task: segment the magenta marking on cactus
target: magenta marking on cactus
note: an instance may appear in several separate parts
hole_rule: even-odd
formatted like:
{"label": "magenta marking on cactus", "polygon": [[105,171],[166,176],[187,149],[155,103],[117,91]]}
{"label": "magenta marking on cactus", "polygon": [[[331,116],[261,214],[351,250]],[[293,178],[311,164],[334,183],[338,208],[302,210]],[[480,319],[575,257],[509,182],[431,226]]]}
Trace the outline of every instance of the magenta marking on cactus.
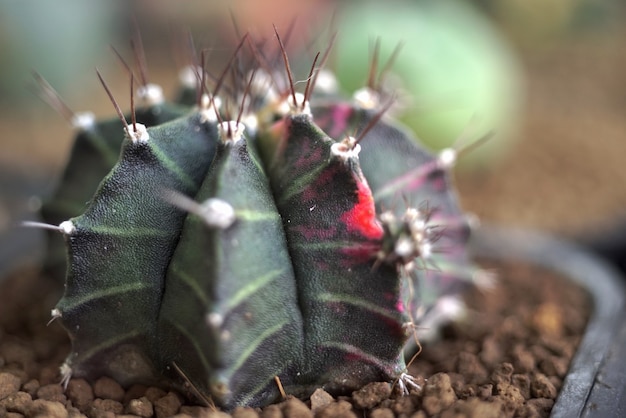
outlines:
{"label": "magenta marking on cactus", "polygon": [[334,122],[331,124],[332,128],[329,132],[330,137],[336,138],[343,132],[347,131],[348,122],[353,112],[353,108],[348,104],[339,104],[333,107],[333,109],[331,113],[331,117]]}
{"label": "magenta marking on cactus", "polygon": [[396,310],[401,313],[405,313],[405,304],[400,298],[396,303]]}
{"label": "magenta marking on cactus", "polygon": [[310,147],[311,143],[310,139],[305,137],[300,140],[302,144],[300,151],[300,157],[293,164],[294,168],[304,171],[315,165],[318,165],[322,159],[322,155],[323,149],[319,147]]}
{"label": "magenta marking on cactus", "polygon": [[431,161],[389,181],[382,188],[378,190],[377,195],[383,195],[387,194],[389,190],[394,191],[396,190],[405,193],[411,191],[418,190],[423,187],[425,182],[428,181],[428,177],[438,168],[436,161]]}
{"label": "magenta marking on cactus", "polygon": [[302,200],[305,202],[312,202],[310,203],[315,204],[328,198],[333,182],[339,174],[338,166],[331,166],[321,172],[311,185],[305,189],[302,196]]}
{"label": "magenta marking on cactus", "polygon": [[341,261],[341,266],[345,268],[349,268],[356,265],[371,262],[380,250],[380,243],[362,243],[354,247],[348,247],[341,249],[341,254],[345,256]]}

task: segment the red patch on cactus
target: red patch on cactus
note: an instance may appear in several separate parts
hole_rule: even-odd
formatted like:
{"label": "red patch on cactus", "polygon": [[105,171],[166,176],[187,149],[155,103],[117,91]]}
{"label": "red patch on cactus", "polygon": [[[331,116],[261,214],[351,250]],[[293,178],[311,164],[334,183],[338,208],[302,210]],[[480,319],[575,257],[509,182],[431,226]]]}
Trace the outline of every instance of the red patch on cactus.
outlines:
{"label": "red patch on cactus", "polygon": [[357,232],[367,238],[375,240],[381,239],[383,235],[383,230],[376,218],[374,199],[368,186],[363,181],[357,181],[357,195],[358,201],[352,209],[344,213],[341,217],[341,222],[345,224],[349,232]]}

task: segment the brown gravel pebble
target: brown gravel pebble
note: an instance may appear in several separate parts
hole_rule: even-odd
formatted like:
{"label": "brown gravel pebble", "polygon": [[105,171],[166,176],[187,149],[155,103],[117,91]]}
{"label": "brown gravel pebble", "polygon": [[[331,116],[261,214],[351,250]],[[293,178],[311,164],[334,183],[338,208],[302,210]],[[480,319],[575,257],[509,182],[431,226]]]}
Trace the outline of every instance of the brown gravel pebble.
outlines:
{"label": "brown gravel pebble", "polygon": [[422,401],[422,406],[427,413],[433,415],[439,413],[454,403],[457,399],[456,395],[452,389],[449,376],[444,373],[437,373],[429,378],[424,388],[424,395]]}
{"label": "brown gravel pebble", "polygon": [[0,373],[0,401],[18,392],[20,388],[21,383],[20,379],[16,376],[12,374],[8,373]]}
{"label": "brown gravel pebble", "polygon": [[504,418],[502,405],[498,402],[493,402],[483,401],[476,398],[468,400],[459,400],[454,403],[451,408],[443,412],[440,416],[440,418]]}
{"label": "brown gravel pebble", "polygon": [[527,401],[526,405],[533,410],[540,416],[547,416],[552,408],[554,404],[554,399],[540,398],[535,398]]}
{"label": "brown gravel pebble", "polygon": [[32,403],[29,409],[28,414],[29,417],[38,418],[68,418],[68,412],[64,404],[60,402],[44,400],[42,399],[35,399]]}
{"label": "brown gravel pebble", "polygon": [[264,408],[261,414],[261,418],[282,418],[283,416],[282,412],[279,406],[277,405],[269,405],[268,407]]}
{"label": "brown gravel pebble", "polygon": [[232,413],[232,417],[235,418],[259,418],[259,415],[257,411],[252,408],[246,407],[245,408],[241,407],[237,407]]}
{"label": "brown gravel pebble", "polygon": [[[347,396],[335,398],[320,388],[307,400],[289,399],[261,410],[239,408],[231,414],[237,418],[338,418],[374,417],[430,418],[435,414],[440,417],[548,417],[576,343],[580,337],[572,333],[571,324],[584,324],[584,305],[568,311],[564,316],[572,320],[562,324],[563,329],[550,331],[551,335],[536,334],[549,326],[523,328],[525,324],[533,324],[532,317],[546,296],[558,296],[564,287],[549,275],[543,278],[541,291],[527,281],[530,271],[516,267],[505,269],[507,278],[520,276],[514,291],[500,285],[491,296],[479,292],[468,295],[469,309],[482,310],[480,316],[469,317],[470,321],[446,327],[443,331],[444,338],[432,347],[427,345],[409,370],[421,387],[409,396],[403,396],[387,382],[371,383]],[[61,414],[60,405],[70,418],[169,417],[227,417],[231,415],[205,407],[186,404],[181,394],[136,384],[126,389],[111,379],[103,377],[91,382],[81,379],[71,379],[65,392],[60,385],[59,367],[70,350],[60,328],[28,325],[4,327],[3,319],[17,316],[11,314],[0,318],[1,345],[10,363],[2,356],[0,373],[0,392],[5,398],[0,400],[0,415],[28,416],[33,413],[54,416]],[[59,344],[57,349],[44,349],[39,341],[37,350],[53,357],[39,359],[25,342],[30,338],[39,338]],[[530,298],[535,304],[521,310],[510,303],[514,298],[505,292]],[[34,337],[24,333],[8,334],[9,330],[32,329],[51,334]],[[50,315],[44,309],[39,320],[36,314],[28,314],[30,318],[44,324]],[[551,301],[552,306],[543,310],[544,314],[564,304]],[[31,350],[21,355],[16,349]],[[0,286],[0,307],[4,294]]]}
{"label": "brown gravel pebble", "polygon": [[352,409],[352,405],[348,402],[344,400],[340,400],[337,402],[329,405],[321,409],[315,414],[315,418],[357,418],[357,416]]}
{"label": "brown gravel pebble", "polygon": [[529,399],[531,395],[530,392],[530,380],[529,376],[521,374],[514,374],[511,379],[511,383],[520,391],[525,400]]}
{"label": "brown gravel pebble", "polygon": [[281,410],[284,416],[296,418],[313,418],[313,413],[307,405],[301,400],[297,398],[291,397],[285,401],[280,404]]}
{"label": "brown gravel pebble", "polygon": [[111,399],[104,399],[96,398],[92,404],[92,414],[94,410],[105,412],[111,412],[117,414],[122,414],[124,408],[123,404],[118,401]]}
{"label": "brown gravel pebble", "polygon": [[67,399],[62,386],[58,384],[50,384],[48,385],[42,386],[37,390],[36,395],[37,398],[52,401],[56,401],[65,404]]}
{"label": "brown gravel pebble", "polygon": [[17,412],[25,415],[29,410],[32,403],[32,399],[31,395],[25,392],[19,392],[8,396],[2,400],[0,400],[0,408],[4,408],[9,412]]}
{"label": "brown gravel pebble", "polygon": [[511,377],[513,373],[514,369],[511,363],[503,363],[498,365],[491,375],[491,382],[495,384],[504,383],[511,383]]}
{"label": "brown gravel pebble", "polygon": [[121,402],[124,398],[125,392],[121,385],[114,380],[108,377],[102,377],[94,382],[93,388],[94,396],[98,398],[109,399]]}
{"label": "brown gravel pebble", "polygon": [[311,409],[314,413],[317,411],[330,404],[334,401],[334,398],[327,392],[324,389],[318,388],[313,393],[310,398]]}
{"label": "brown gravel pebble", "polygon": [[36,379],[32,379],[22,385],[22,390],[28,393],[32,396],[36,395],[36,394],[40,387],[39,381]]}
{"label": "brown gravel pebble", "polygon": [[154,387],[148,387],[145,392],[143,396],[144,396],[150,401],[154,403],[154,402],[163,397],[168,393],[166,391],[160,388]]}
{"label": "brown gravel pebble", "polygon": [[394,412],[391,409],[387,408],[377,408],[372,411],[369,416],[371,418],[394,418],[395,416]]}
{"label": "brown gravel pebble", "polygon": [[85,379],[71,379],[68,384],[66,391],[66,395],[71,401],[74,406],[82,412],[87,411],[94,398],[93,390],[89,384]]}
{"label": "brown gravel pebble", "polygon": [[368,384],[359,390],[352,393],[352,398],[354,403],[358,408],[365,409],[369,409],[373,408],[389,397],[391,394],[391,385],[383,382],[375,382]]}
{"label": "brown gravel pebble", "polygon": [[158,399],[154,402],[154,406],[155,414],[157,418],[166,418],[176,414],[179,410],[182,404],[182,397],[174,392],[169,392],[164,396]]}
{"label": "brown gravel pebble", "polygon": [[545,375],[537,373],[533,377],[530,386],[530,390],[533,397],[538,398],[548,398],[555,399],[557,392],[555,387]]}
{"label": "brown gravel pebble", "polygon": [[152,402],[145,396],[140,398],[131,400],[125,408],[125,412],[129,414],[133,414],[141,417],[148,418],[154,416],[154,410]]}

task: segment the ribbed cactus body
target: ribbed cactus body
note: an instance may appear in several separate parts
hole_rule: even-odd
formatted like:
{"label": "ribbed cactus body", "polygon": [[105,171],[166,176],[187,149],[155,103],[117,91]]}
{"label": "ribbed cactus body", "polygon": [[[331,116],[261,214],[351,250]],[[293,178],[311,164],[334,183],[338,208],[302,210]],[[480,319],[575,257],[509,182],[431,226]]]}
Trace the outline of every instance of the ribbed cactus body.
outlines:
{"label": "ribbed cactus body", "polygon": [[[77,114],[73,123],[78,129],[69,158],[54,195],[45,201],[42,207],[42,216],[48,222],[55,225],[83,213],[101,181],[110,171],[119,159],[120,149],[124,138],[123,129],[118,118],[96,121],[91,113]],[[146,126],[156,126],[184,115],[189,112],[189,107],[164,102],[136,109],[136,121]],[[66,256],[62,240],[57,234],[48,233],[48,245],[45,262],[47,271],[57,280],[63,280],[67,269]]]}
{"label": "ribbed cactus body", "polygon": [[[153,118],[136,115],[151,127],[131,123],[125,127],[125,140],[114,123],[95,124],[93,133],[81,132],[58,193],[44,209],[44,218],[60,225],[66,240],[68,263],[65,293],[52,314],[60,319],[72,338],[72,351],[63,367],[64,377],[109,375],[123,383],[146,382],[182,388],[192,385],[195,393],[229,409],[240,405],[261,406],[279,397],[278,380],[288,393],[305,396],[320,386],[333,393],[346,393],[371,381],[404,379],[404,349],[414,330],[444,296],[455,295],[470,283],[473,270],[465,249],[469,230],[451,189],[448,172],[454,154],[435,156],[424,150],[412,136],[373,109],[359,102],[333,98],[333,94],[312,95],[311,104],[300,95],[281,92],[273,84],[263,87],[251,83],[245,92],[252,96],[240,121],[222,121],[230,112],[219,107],[220,100],[205,93],[197,106],[186,108],[160,104]],[[227,99],[239,103],[242,92],[232,88]],[[68,201],[67,209],[54,211]],[[75,213],[88,201],[81,215]]]}
{"label": "ribbed cactus body", "polygon": [[[219,141],[215,157],[196,199],[200,202],[217,202],[231,207],[235,216],[233,224],[227,227],[209,226],[199,215],[191,215],[186,219],[179,244],[170,263],[159,322],[159,333],[162,343],[161,362],[165,369],[175,363],[200,390],[210,395],[223,406],[270,403],[278,395],[273,376],[281,376],[287,383],[290,376],[295,376],[297,365],[303,355],[303,332],[294,274],[287,247],[281,218],[276,208],[267,177],[256,151],[248,139],[242,137],[236,140],[223,138]],[[172,369],[172,376],[179,378]]]}
{"label": "ribbed cactus body", "polygon": [[[120,159],[100,185],[96,196],[83,214],[71,220],[69,227],[74,229],[66,237],[69,260],[65,293],[57,308],[73,342],[73,351],[69,358],[76,375],[110,374],[123,382],[154,376],[154,358],[156,343],[156,323],[163,294],[165,272],[178,241],[185,214],[161,198],[164,188],[194,195],[197,191],[213,157],[217,137],[216,124],[204,121],[202,115],[196,112],[190,115],[146,130],[143,126],[137,138],[132,136],[124,141]],[[127,355],[131,357],[121,362],[115,360]]]}

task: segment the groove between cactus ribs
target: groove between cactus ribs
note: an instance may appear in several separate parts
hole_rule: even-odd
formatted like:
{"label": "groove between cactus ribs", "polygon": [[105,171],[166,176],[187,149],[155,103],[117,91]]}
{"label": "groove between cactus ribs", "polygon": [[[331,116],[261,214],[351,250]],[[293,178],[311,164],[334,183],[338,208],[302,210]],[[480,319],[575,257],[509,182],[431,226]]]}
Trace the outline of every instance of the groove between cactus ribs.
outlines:
{"label": "groove between cactus ribs", "polygon": [[69,296],[64,299],[63,312],[67,312],[87,303],[100,299],[104,299],[117,296],[128,293],[143,291],[152,287],[152,285],[148,283],[140,281],[136,281],[128,284],[117,286],[108,287],[102,290],[93,292],[89,296],[78,298]]}
{"label": "groove between cactus ribs", "polygon": [[70,356],[80,356],[82,361],[85,359],[93,358],[95,356],[100,352],[104,351],[110,348],[121,344],[122,342],[129,341],[136,338],[144,336],[144,331],[136,330],[125,334],[122,334],[113,339],[109,339],[100,344],[94,346],[87,350],[78,353],[74,353]]}
{"label": "groove between cactus ribs", "polygon": [[198,187],[196,182],[186,173],[181,169],[180,165],[168,157],[155,143],[151,141],[148,144],[149,147],[161,164],[172,173],[184,184],[185,188],[189,190],[193,190]]}
{"label": "groove between cactus ribs", "polygon": [[247,298],[262,288],[269,285],[287,273],[287,269],[283,269],[279,270],[273,270],[259,277],[255,280],[245,286],[235,293],[232,298],[223,302],[226,313],[233,309],[240,304]]}
{"label": "groove between cactus ribs", "polygon": [[356,307],[363,308],[369,311],[384,317],[392,321],[396,321],[399,317],[388,310],[383,309],[364,299],[355,297],[350,295],[333,293],[323,293],[315,297],[319,302],[348,304]]}

